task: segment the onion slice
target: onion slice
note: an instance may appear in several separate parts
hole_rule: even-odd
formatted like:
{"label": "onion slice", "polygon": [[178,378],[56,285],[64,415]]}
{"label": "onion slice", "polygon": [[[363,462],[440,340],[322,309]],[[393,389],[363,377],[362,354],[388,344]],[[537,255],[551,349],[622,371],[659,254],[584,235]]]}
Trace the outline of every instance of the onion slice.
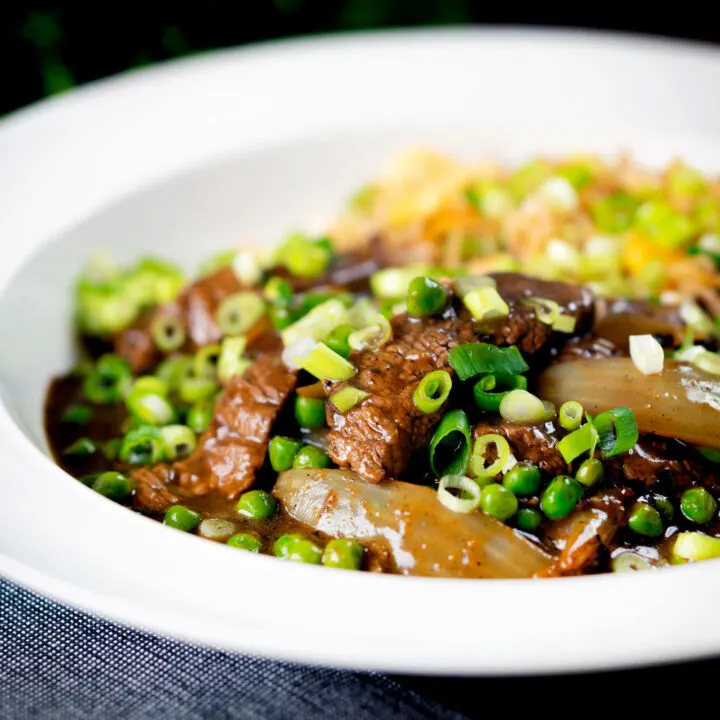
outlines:
{"label": "onion slice", "polygon": [[629,337],[629,346],[631,359],[640,372],[647,375],[657,374],[662,372],[664,364],[664,352],[662,346],[652,335],[647,334],[645,335],[633,335]]}
{"label": "onion slice", "polygon": [[330,536],[352,538],[388,554],[396,572],[409,575],[484,578],[524,578],[551,573],[553,558],[509,527],[487,515],[477,512],[463,514],[451,511],[441,504],[435,491],[427,487],[396,481],[372,485],[353,472],[345,470],[292,470],[280,474],[272,492],[294,519]]}
{"label": "onion slice", "polygon": [[539,376],[537,390],[541,396],[559,404],[569,400],[578,401],[592,415],[618,407],[629,407],[633,412],[640,432],[676,438],[702,446],[720,448],[720,378],[691,365],[667,360],[662,374],[639,379],[636,367],[630,358],[608,358],[601,360],[583,360],[553,365]]}

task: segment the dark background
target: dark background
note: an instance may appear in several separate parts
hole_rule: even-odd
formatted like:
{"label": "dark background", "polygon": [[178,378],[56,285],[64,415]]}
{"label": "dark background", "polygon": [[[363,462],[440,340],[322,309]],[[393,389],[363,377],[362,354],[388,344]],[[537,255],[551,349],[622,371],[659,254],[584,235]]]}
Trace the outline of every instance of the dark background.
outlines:
{"label": "dark background", "polygon": [[514,24],[567,26],[615,29],[715,42],[720,40],[720,26],[715,22],[711,4],[694,8],[684,3],[681,8],[674,4],[632,7],[631,3],[614,6],[609,3],[568,5],[556,10],[544,2],[538,11],[522,11],[508,3],[498,10],[497,4],[478,0],[236,0],[232,2],[205,1],[126,0],[122,2],[40,2],[8,0],[0,5],[0,67],[4,69],[0,105],[1,114],[77,84],[166,59],[200,51],[289,36],[373,28],[459,24]]}

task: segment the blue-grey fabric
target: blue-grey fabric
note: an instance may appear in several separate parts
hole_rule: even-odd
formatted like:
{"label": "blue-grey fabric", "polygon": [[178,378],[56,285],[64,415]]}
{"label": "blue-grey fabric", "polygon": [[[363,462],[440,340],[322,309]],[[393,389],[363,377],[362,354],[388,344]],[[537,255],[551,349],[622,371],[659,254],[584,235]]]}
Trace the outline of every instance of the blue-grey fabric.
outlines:
{"label": "blue-grey fabric", "polygon": [[200,647],[119,626],[50,601],[0,579],[0,719],[5,720],[78,720],[93,719],[154,720],[246,720],[344,720],[420,719],[461,720],[465,717],[399,682],[384,676],[313,668],[267,661]]}

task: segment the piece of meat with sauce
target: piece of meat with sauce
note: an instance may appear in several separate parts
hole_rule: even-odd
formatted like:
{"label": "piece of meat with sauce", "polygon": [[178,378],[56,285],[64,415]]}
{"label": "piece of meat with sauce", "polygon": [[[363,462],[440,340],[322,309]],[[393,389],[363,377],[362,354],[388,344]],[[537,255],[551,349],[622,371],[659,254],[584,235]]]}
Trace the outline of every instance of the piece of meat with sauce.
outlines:
{"label": "piece of meat with sauce", "polygon": [[132,472],[132,479],[135,484],[133,495],[133,505],[137,508],[152,513],[162,513],[175,503],[179,502],[179,498],[167,487],[173,478],[173,469],[164,463],[150,467],[142,467]]}
{"label": "piece of meat with sauce", "polygon": [[483,334],[488,341],[498,345],[515,345],[525,354],[535,354],[552,340],[567,339],[568,335],[554,331],[551,326],[538,320],[536,309],[525,302],[531,297],[540,298],[556,302],[562,313],[576,318],[576,326],[573,334],[584,334],[592,324],[594,312],[594,296],[589,290],[581,286],[554,281],[547,281],[517,273],[497,273],[492,276],[497,284],[497,291],[509,306],[509,315],[487,324],[483,329]]}
{"label": "piece of meat with sauce", "polygon": [[608,471],[625,482],[640,483],[650,489],[659,484],[664,483],[671,486],[673,490],[679,493],[690,487],[698,485],[716,492],[720,489],[720,483],[715,474],[707,467],[695,449],[677,440],[648,435],[642,435],[632,449],[621,455],[604,461]]}
{"label": "piece of meat with sauce", "polygon": [[296,387],[297,372],[288,368],[278,354],[260,356],[242,376],[236,375],[229,380],[217,402],[212,422],[200,438],[197,447],[190,457],[174,466],[177,484],[195,494],[203,494],[214,488],[230,499],[234,499],[253,484],[256,472],[263,465],[272,427],[285,402]]}
{"label": "piece of meat with sauce", "polygon": [[187,340],[181,351],[192,352],[205,345],[221,341],[222,334],[215,320],[215,314],[218,307],[224,299],[243,289],[231,267],[223,267],[214,273],[191,284],[172,303],[146,311],[132,326],[118,333],[114,341],[114,351],[126,360],[135,374],[141,374],[149,370],[162,360],[163,354],[156,346],[152,338],[151,329],[152,320],[159,314],[180,317],[187,332]]}
{"label": "piece of meat with sauce", "polygon": [[136,484],[134,501],[136,505],[151,512],[162,511],[178,500],[167,486],[176,485],[185,493],[199,496],[215,490],[231,501],[254,484],[256,472],[263,466],[272,427],[286,401],[295,388],[298,373],[287,368],[278,354],[267,354],[258,358],[242,376],[236,375],[229,380],[217,402],[211,424],[199,439],[197,447],[187,459],[169,465],[163,464],[136,469],[131,475]]}
{"label": "piece of meat with sauce", "polygon": [[591,496],[577,509],[564,519],[547,525],[544,539],[560,551],[560,556],[553,569],[556,574],[565,575],[581,574],[591,569],[598,564],[603,552],[611,549],[617,531],[626,524],[628,510],[635,497],[634,493],[624,488],[619,488],[600,491]]}
{"label": "piece of meat with sauce", "polygon": [[327,417],[330,429],[328,452],[333,461],[342,467],[350,467],[369,482],[376,483],[388,478],[397,478],[407,466],[412,452],[428,444],[443,412],[425,413],[416,408],[412,395],[420,380],[431,371],[442,369],[452,372],[447,359],[449,350],[458,345],[476,341],[472,323],[453,318],[416,319],[406,315],[397,315],[391,319],[393,338],[377,351],[352,352],[350,360],[357,368],[357,375],[350,381],[325,384],[328,396],[348,385],[370,392],[370,397],[344,414],[337,412],[328,402]]}

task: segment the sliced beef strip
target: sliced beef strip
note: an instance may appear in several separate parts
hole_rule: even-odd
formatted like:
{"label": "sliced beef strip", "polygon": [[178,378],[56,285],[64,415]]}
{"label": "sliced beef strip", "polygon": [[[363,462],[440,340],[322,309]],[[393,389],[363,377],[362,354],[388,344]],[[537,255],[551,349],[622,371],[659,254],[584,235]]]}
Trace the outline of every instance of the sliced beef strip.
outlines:
{"label": "sliced beef strip", "polygon": [[605,461],[608,471],[627,482],[638,483],[651,489],[660,484],[664,484],[679,493],[692,486],[699,485],[714,491],[720,490],[720,482],[693,448],[677,440],[648,435],[643,435],[632,449],[624,454]]}
{"label": "sliced beef strip", "polygon": [[191,352],[202,346],[219,341],[222,335],[215,321],[215,313],[222,300],[243,289],[230,267],[224,267],[214,273],[191,284],[170,304],[147,311],[129,328],[119,333],[115,338],[114,347],[115,352],[126,359],[135,373],[140,374],[154,367],[164,356],[156,347],[151,336],[151,323],[159,313],[180,317],[187,331],[188,339],[182,351]]}
{"label": "sliced beef strip", "polygon": [[648,334],[655,336],[663,345],[675,347],[682,343],[686,330],[686,326],[680,317],[678,307],[664,305],[646,300],[608,299],[598,304],[598,319],[594,329],[594,334],[611,342],[620,350],[627,354],[630,336]]}
{"label": "sliced beef strip", "polygon": [[594,298],[592,293],[582,286],[553,281],[547,281],[517,273],[498,273],[491,276],[496,280],[498,292],[509,306],[509,315],[486,325],[482,330],[487,340],[498,345],[517,345],[520,350],[527,354],[534,354],[550,342],[563,334],[553,331],[552,327],[540,321],[534,307],[527,305],[524,301],[531,297],[543,298],[556,302],[563,313],[575,317],[577,321],[574,334],[584,334],[592,324],[594,312]]}
{"label": "sliced beef strip", "polygon": [[609,340],[603,337],[598,337],[594,335],[588,335],[578,338],[574,338],[567,343],[556,358],[557,362],[569,362],[575,360],[602,359],[612,357],[626,356],[628,354],[621,350]]}
{"label": "sliced beef strip", "polygon": [[199,439],[198,446],[188,458],[170,466],[165,464],[140,468],[131,474],[136,484],[134,500],[136,505],[152,512],[162,511],[178,500],[167,485],[177,485],[183,492],[200,496],[215,489],[231,501],[253,485],[256,473],[264,463],[271,429],[286,400],[295,388],[297,373],[284,365],[279,354],[267,354],[258,358],[242,376],[232,376],[218,400],[211,424]]}
{"label": "sliced beef strip", "polygon": [[139,509],[152,513],[161,513],[180,500],[167,486],[173,478],[173,471],[171,467],[165,464],[161,464],[150,467],[143,467],[133,471],[132,478],[135,484],[133,495],[133,505]]}
{"label": "sliced beef strip", "polygon": [[412,395],[420,380],[429,372],[440,369],[451,371],[447,359],[448,351],[458,345],[477,340],[471,324],[453,317],[420,320],[406,315],[398,315],[391,319],[393,338],[378,350],[351,353],[350,359],[359,371],[351,381],[325,384],[329,396],[348,384],[370,392],[370,397],[344,414],[335,411],[328,402],[327,418],[330,429],[328,452],[333,461],[342,467],[350,467],[371,483],[377,483],[387,478],[397,478],[406,468],[412,452],[429,443],[442,412],[427,414],[415,408]]}
{"label": "sliced beef strip", "polygon": [[230,499],[234,499],[253,484],[256,473],[263,464],[272,427],[285,402],[296,387],[297,373],[287,368],[278,354],[267,354],[257,359],[243,375],[231,378],[217,402],[212,422],[200,438],[196,449],[189,458],[174,465],[176,482],[184,489],[196,494],[203,494],[211,490],[217,490]]}

